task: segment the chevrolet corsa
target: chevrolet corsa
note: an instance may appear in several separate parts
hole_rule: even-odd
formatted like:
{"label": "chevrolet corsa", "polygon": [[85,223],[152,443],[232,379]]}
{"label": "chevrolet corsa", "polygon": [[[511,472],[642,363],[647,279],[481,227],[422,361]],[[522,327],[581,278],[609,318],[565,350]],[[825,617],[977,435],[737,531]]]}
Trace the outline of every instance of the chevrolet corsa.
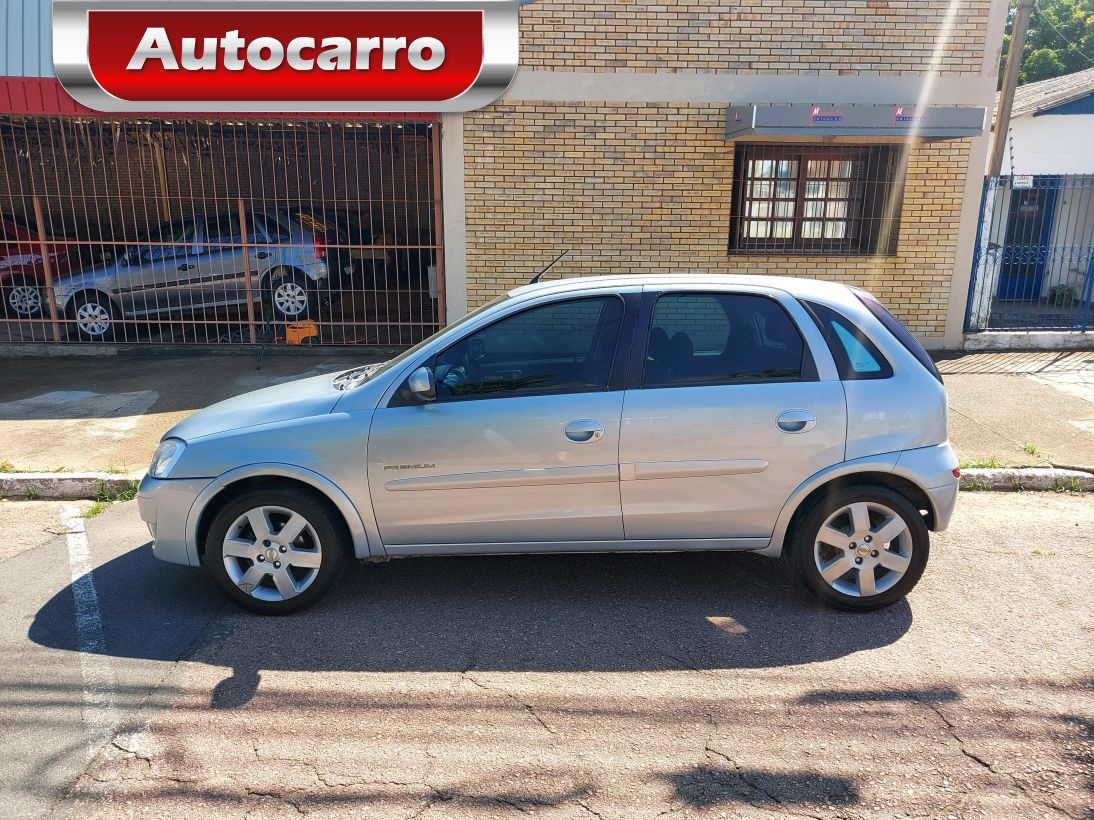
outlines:
{"label": "chevrolet corsa", "polygon": [[205,566],[233,601],[258,613],[286,613],[312,604],[330,589],[349,558],[374,561],[403,556],[616,551],[746,550],[789,559],[810,591],[829,604],[863,611],[891,605],[914,588],[928,561],[929,532],[946,528],[956,501],[959,469],[947,439],[946,394],[936,367],[907,330],[870,294],[838,284],[783,278],[692,275],[574,278],[517,288],[387,362],[259,390],[201,410],[165,434],[138,494],[140,513],[152,531],[154,555],[170,562]]}

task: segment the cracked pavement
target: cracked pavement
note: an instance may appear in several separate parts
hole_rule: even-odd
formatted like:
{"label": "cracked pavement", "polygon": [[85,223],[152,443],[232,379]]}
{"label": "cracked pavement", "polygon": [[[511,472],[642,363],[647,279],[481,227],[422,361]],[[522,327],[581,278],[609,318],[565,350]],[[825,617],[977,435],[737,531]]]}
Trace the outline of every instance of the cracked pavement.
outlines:
{"label": "cracked pavement", "polygon": [[[907,602],[867,616],[825,610],[796,588],[782,563],[742,554],[560,556],[406,560],[351,568],[328,601],[301,615],[265,620],[227,606],[202,572],[152,560],[133,503],[121,504],[86,522],[111,689],[113,740],[88,753],[86,728],[102,704],[87,698],[64,535],[46,533],[0,560],[0,643],[7,661],[0,673],[0,759],[8,776],[0,789],[4,817],[470,817],[938,817],[1094,817],[1094,498],[1068,495],[965,493],[950,531],[934,537],[927,574]],[[0,505],[0,531],[45,522],[41,507]]]}

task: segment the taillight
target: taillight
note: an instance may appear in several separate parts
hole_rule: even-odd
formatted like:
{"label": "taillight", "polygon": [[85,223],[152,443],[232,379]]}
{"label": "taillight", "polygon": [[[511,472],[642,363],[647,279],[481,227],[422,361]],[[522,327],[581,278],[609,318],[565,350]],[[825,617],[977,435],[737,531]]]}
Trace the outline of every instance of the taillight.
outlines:
{"label": "taillight", "polygon": [[313,240],[314,242],[314,250],[315,254],[318,259],[324,259],[326,254],[325,237],[316,233]]}
{"label": "taillight", "polygon": [[954,469],[953,468],[952,473],[955,478],[960,478],[961,474],[961,471],[959,467]]}

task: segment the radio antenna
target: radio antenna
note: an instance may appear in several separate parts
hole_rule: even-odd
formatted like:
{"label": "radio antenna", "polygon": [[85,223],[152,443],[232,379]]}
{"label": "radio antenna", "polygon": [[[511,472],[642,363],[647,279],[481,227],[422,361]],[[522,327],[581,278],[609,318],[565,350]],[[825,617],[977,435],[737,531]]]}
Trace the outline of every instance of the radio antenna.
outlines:
{"label": "radio antenna", "polygon": [[545,267],[541,270],[530,280],[529,284],[535,284],[539,282],[544,275],[552,269],[555,265],[572,252],[572,248],[564,251]]}

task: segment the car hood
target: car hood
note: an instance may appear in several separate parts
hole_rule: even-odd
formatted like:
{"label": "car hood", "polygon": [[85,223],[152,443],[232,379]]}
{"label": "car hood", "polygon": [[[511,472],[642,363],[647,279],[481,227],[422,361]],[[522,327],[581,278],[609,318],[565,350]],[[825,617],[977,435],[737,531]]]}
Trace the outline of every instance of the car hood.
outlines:
{"label": "car hood", "polygon": [[335,373],[288,382],[237,396],[202,409],[172,428],[164,435],[189,441],[206,436],[254,426],[329,414],[344,393],[333,386]]}

